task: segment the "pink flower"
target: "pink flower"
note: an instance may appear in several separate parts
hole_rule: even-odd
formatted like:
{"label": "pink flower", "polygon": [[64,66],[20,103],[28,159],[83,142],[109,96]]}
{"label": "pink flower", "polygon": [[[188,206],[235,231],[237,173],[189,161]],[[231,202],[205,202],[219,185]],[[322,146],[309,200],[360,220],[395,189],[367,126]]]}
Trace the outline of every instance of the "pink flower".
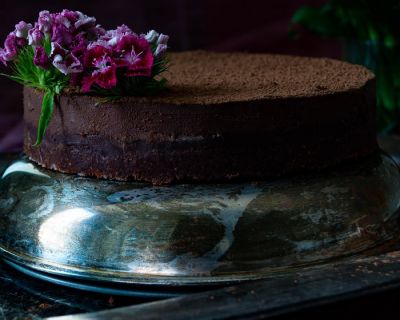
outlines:
{"label": "pink flower", "polygon": [[139,37],[135,35],[129,35],[122,37],[116,46],[115,51],[117,55],[116,62],[119,67],[126,67],[127,69],[125,75],[129,77],[134,76],[151,76],[151,72],[154,60],[151,50],[149,42],[145,38]]}
{"label": "pink flower", "polygon": [[95,84],[105,89],[110,89],[116,86],[117,83],[116,66],[111,56],[111,52],[108,48],[101,46],[95,46],[87,51],[84,59],[85,63],[85,67],[95,70],[88,76],[82,79],[82,88],[83,92],[89,92],[93,84]]}
{"label": "pink flower", "polygon": [[43,47],[37,47],[35,48],[34,57],[34,64],[44,69],[48,69],[48,68],[50,64],[50,60],[45,51]]}
{"label": "pink flower", "polygon": [[40,30],[37,27],[31,28],[28,33],[28,44],[34,47],[41,46],[43,42],[44,38],[44,36]]}
{"label": "pink flower", "polygon": [[57,43],[52,43],[52,48],[51,57],[53,66],[61,72],[66,75],[75,73],[79,73],[83,71],[83,66],[79,59],[75,55],[68,51],[64,49]]}
{"label": "pink flower", "polygon": [[18,51],[18,47],[17,38],[14,32],[11,32],[7,37],[4,44],[4,49],[0,49],[0,61],[6,66],[7,66],[7,62],[12,61],[17,55]]}
{"label": "pink flower", "polygon": [[27,39],[28,35],[28,31],[33,27],[32,24],[24,22],[25,21],[21,21],[16,25],[15,26],[16,30],[15,31],[16,37],[21,38]]}

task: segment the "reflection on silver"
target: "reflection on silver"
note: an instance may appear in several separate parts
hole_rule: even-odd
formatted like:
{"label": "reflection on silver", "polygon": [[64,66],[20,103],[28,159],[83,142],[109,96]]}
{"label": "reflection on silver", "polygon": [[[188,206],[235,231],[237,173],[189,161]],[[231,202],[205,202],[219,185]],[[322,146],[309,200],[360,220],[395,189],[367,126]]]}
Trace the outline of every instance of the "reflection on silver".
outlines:
{"label": "reflection on silver", "polygon": [[261,193],[262,189],[251,185],[215,186],[206,190],[201,186],[192,185],[189,191],[186,185],[172,187],[147,187],[139,189],[123,191],[118,192],[107,197],[111,203],[121,203],[143,205],[148,206],[154,210],[158,210],[167,214],[173,210],[177,209],[185,214],[195,216],[201,214],[208,216],[217,223],[224,226],[224,234],[211,250],[205,253],[200,257],[193,256],[191,252],[177,256],[175,259],[166,263],[155,262],[151,250],[144,251],[140,260],[132,262],[129,266],[130,270],[134,273],[142,273],[154,275],[175,275],[182,265],[190,265],[190,272],[193,274],[201,274],[203,269],[212,270],[213,266],[217,267],[220,260],[234,242],[234,236],[233,232],[236,225],[249,203],[253,200]]}
{"label": "reflection on silver", "polygon": [[364,252],[395,238],[399,234],[398,211],[400,204],[400,170],[389,157],[379,154],[366,159],[363,163],[354,164],[319,175],[297,177],[268,182],[206,185],[181,185],[158,187],[136,182],[127,183],[78,177],[44,170],[22,158],[9,167],[0,180],[0,251],[8,259],[40,271],[80,278],[137,284],[176,285],[198,285],[262,278],[296,268]]}
{"label": "reflection on silver", "polygon": [[43,251],[43,259],[52,259],[61,260],[63,259],[63,255],[69,248],[74,247],[75,243],[71,242],[80,234],[79,226],[82,225],[82,222],[94,216],[94,214],[82,208],[73,208],[55,214],[51,216],[40,225],[38,233],[38,246],[45,248]]}
{"label": "reflection on silver", "polygon": [[18,161],[14,163],[3,172],[2,179],[3,179],[13,172],[21,172],[34,175],[42,176],[48,178],[49,178],[49,176],[43,173],[36,168],[35,168],[33,164],[25,162],[26,161]]}

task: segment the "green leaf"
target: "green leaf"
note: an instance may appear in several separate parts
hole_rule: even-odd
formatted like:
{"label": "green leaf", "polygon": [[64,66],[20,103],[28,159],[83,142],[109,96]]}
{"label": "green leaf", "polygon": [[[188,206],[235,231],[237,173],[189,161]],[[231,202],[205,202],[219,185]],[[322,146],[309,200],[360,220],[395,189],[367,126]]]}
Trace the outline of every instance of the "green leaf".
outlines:
{"label": "green leaf", "polygon": [[33,145],[36,147],[40,145],[43,138],[45,132],[52,117],[54,109],[54,104],[55,94],[52,90],[47,90],[44,95],[42,103],[41,113],[38,126],[36,143]]}
{"label": "green leaf", "polygon": [[307,7],[302,7],[295,12],[292,19],[292,24],[299,24],[310,31],[323,36],[350,39],[355,39],[377,41],[385,41],[390,46],[395,38],[400,38],[400,24],[398,23],[400,12],[400,0],[386,0],[382,1],[370,0],[329,0],[326,4],[319,8]]}
{"label": "green leaf", "polygon": [[[11,65],[11,75],[1,74],[2,75],[25,86],[35,88],[45,92],[43,99],[40,119],[38,124],[37,137],[34,147],[40,145],[47,127],[52,116],[54,108],[54,100],[55,96],[60,94],[65,87],[69,84],[70,77],[63,74],[53,66],[49,66],[48,70],[34,65],[34,49],[30,46],[26,46],[20,50],[16,59]],[[51,46],[50,39],[46,39],[44,44],[46,52],[50,54]]]}
{"label": "green leaf", "polygon": [[299,24],[308,30],[317,34],[324,36],[336,36],[340,29],[334,13],[330,6],[326,5],[326,6],[322,8],[306,7],[308,6],[302,7],[296,11],[292,17],[292,24]]}

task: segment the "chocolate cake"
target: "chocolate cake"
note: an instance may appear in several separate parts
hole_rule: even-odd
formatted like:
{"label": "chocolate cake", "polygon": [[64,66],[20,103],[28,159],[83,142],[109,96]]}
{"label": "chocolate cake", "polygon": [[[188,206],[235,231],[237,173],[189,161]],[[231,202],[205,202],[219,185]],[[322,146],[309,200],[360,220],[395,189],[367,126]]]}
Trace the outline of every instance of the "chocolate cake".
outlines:
{"label": "chocolate cake", "polygon": [[25,126],[25,151],[31,160],[47,168],[63,172],[108,179],[127,180],[131,179],[160,184],[176,182],[223,182],[233,180],[259,180],[291,173],[318,170],[373,153],[377,148],[375,132],[375,86],[373,74],[363,67],[329,59],[260,54],[199,52],[170,53],[171,66],[165,76],[168,80],[168,90],[160,95],[149,97],[130,97],[108,102],[100,97],[68,92],[62,94],[56,103],[54,115],[41,145],[34,147],[43,93],[30,88],[24,88]]}

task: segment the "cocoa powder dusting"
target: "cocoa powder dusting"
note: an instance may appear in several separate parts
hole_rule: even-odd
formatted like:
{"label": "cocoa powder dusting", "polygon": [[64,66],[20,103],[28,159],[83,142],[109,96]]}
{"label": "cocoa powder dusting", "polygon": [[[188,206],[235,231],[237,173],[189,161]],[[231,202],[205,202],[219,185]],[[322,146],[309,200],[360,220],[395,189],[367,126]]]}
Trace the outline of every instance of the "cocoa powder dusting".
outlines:
{"label": "cocoa powder dusting", "polygon": [[375,76],[364,67],[326,58],[319,58],[297,57],[281,55],[233,53],[213,53],[201,51],[174,53],[169,55],[170,67],[165,76],[168,80],[171,92],[163,96],[163,99],[180,104],[189,103],[209,104],[236,101],[245,101],[269,98],[304,97],[330,94],[359,88]]}

